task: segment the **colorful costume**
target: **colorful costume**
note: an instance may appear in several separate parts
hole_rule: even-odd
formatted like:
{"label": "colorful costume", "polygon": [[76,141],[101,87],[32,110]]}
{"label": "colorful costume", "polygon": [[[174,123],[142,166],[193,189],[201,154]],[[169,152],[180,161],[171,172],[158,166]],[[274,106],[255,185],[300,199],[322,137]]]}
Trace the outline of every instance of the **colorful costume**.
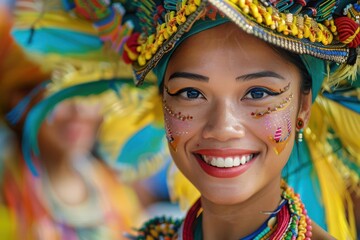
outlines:
{"label": "colorful costume", "polygon": [[[308,209],[309,216],[339,239],[356,239],[356,234],[354,216],[352,212],[352,201],[348,190],[359,193],[359,143],[350,136],[359,134],[359,100],[356,89],[359,85],[357,80],[358,50],[360,40],[358,17],[360,13],[359,3],[355,1],[301,1],[231,0],[227,1],[215,0],[202,1],[198,0],[180,1],[123,1],[123,5],[98,0],[86,1],[64,1],[64,6],[80,18],[93,22],[103,43],[108,44],[115,52],[122,53],[124,61],[132,64],[136,84],[140,85],[151,70],[157,75],[159,84],[163,79],[164,73],[171,55],[183,40],[200,31],[231,21],[244,31],[276,46],[299,54],[312,78],[313,108],[311,121],[304,133],[307,142],[295,147],[283,175],[301,196]],[[185,192],[192,204],[198,195],[182,176],[176,173],[177,181],[171,181],[175,199],[182,198]],[[156,234],[149,230],[145,237],[156,238]],[[172,233],[179,228],[179,222],[169,224],[173,226]],[[136,26],[141,28],[136,32]]]}
{"label": "colorful costume", "polygon": [[[164,149],[164,130],[149,123],[154,120],[153,115],[146,114],[146,109],[152,109],[151,103],[146,107],[141,107],[142,111],[134,111],[141,102],[137,89],[126,87],[128,80],[122,79],[118,81],[123,88],[107,97],[107,113],[111,112],[110,107],[122,108],[123,112],[118,111],[114,114],[108,114],[102,127],[100,137],[106,132],[118,136],[122,133],[122,137],[114,141],[108,133],[108,138],[102,140],[101,154],[109,164],[101,161],[92,156],[86,156],[76,159],[77,170],[84,182],[88,193],[87,199],[76,207],[63,201],[54,190],[47,173],[37,160],[34,164],[25,165],[24,156],[25,152],[21,153],[19,142],[14,146],[15,154],[1,155],[1,162],[0,181],[1,185],[0,202],[0,235],[12,239],[121,239],[124,233],[130,231],[132,226],[136,225],[141,213],[141,207],[135,192],[126,184],[118,180],[114,170],[131,169],[121,176],[129,180],[137,169],[132,166],[133,158],[144,158],[154,165],[149,166],[147,161],[143,169],[156,169],[156,164],[161,165],[163,159],[167,159],[167,153]],[[9,124],[20,136],[27,130],[22,127],[24,119],[30,118],[30,130],[34,130],[35,126],[31,120],[31,114],[27,112],[38,103],[46,91],[51,100],[55,85],[48,84],[47,79],[75,79],[87,81],[91,78],[95,81],[107,76],[115,77],[105,70],[101,71],[99,65],[112,65],[105,61],[101,62],[87,61],[74,57],[74,62],[83,68],[95,66],[96,71],[77,74],[67,71],[66,59],[76,55],[71,48],[72,41],[68,42],[66,53],[40,52],[34,55],[48,54],[55,60],[37,64],[35,55],[32,60],[26,51],[20,47],[10,35],[11,23],[11,15],[7,9],[0,8],[0,23],[0,67],[1,71],[0,76],[0,101],[1,118],[5,118]],[[142,138],[148,134],[156,134],[157,144],[145,145],[141,148],[134,143],[138,137]],[[137,113],[128,118],[128,124],[115,125],[111,128],[107,127],[114,119],[121,120],[130,110]],[[35,114],[35,117],[49,118],[51,114],[41,109],[41,114]],[[147,89],[146,93],[140,96],[148,95],[147,100],[151,99],[154,94],[154,90]],[[17,105],[11,109],[13,96],[18,96]],[[57,42],[48,42],[47,47],[56,46]],[[133,148],[145,150],[135,152],[131,150]],[[33,136],[24,134],[22,139]],[[38,120],[37,131],[42,122]],[[74,39],[82,36],[74,34]],[[118,87],[115,80],[113,87]],[[113,165],[113,169],[109,169],[109,165]],[[96,58],[102,55],[98,52]],[[114,69],[104,66],[104,69]],[[51,78],[51,73],[57,76]],[[133,105],[126,106],[127,102]],[[37,143],[37,134],[34,139]],[[118,101],[121,96],[123,101]],[[105,88],[108,89],[108,81]],[[92,39],[89,35],[87,40]],[[87,29],[91,28],[89,23]]]}

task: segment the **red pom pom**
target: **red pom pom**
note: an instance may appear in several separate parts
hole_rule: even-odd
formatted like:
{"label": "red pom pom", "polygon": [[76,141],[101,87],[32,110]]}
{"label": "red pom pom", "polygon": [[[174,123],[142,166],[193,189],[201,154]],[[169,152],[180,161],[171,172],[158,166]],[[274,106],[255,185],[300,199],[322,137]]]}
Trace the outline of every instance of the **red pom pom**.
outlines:
{"label": "red pom pom", "polygon": [[124,45],[124,49],[123,54],[122,56],[125,63],[130,64],[135,61],[138,55],[137,48],[139,46],[138,39],[140,37],[140,33],[133,33],[128,39]]}
{"label": "red pom pom", "polygon": [[346,44],[351,48],[355,48],[360,45],[360,29],[358,24],[352,19],[348,17],[339,17],[334,20],[335,24],[337,28],[339,39],[342,42]]}

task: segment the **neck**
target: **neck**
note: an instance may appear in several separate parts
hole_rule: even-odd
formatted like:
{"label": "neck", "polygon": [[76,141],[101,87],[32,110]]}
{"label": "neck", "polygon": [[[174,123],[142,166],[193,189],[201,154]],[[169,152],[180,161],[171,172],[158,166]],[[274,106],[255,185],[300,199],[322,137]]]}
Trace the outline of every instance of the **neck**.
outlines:
{"label": "neck", "polygon": [[217,239],[237,239],[245,237],[255,231],[268,219],[269,215],[263,213],[266,212],[272,212],[277,208],[281,200],[281,196],[280,179],[275,179],[264,188],[245,201],[237,204],[229,205],[219,205],[210,201],[202,196],[201,200],[203,211],[203,219],[202,226],[204,239],[208,240]]}
{"label": "neck", "polygon": [[74,167],[74,161],[78,161],[81,159],[75,159],[80,155],[68,154],[57,154],[51,153],[49,154],[45,151],[41,151],[42,154],[40,158],[43,168],[44,166],[45,173],[48,177],[49,183],[51,187],[56,194],[59,199],[60,200],[67,204],[75,205],[80,204],[86,200],[88,196],[88,191],[84,180],[79,173]]}

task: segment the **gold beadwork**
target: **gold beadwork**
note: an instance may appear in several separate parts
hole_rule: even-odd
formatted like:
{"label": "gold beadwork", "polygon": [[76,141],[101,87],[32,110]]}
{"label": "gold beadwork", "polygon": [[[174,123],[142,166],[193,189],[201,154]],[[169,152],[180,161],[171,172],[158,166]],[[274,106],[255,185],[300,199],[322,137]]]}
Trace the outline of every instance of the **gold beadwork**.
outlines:
{"label": "gold beadwork", "polygon": [[290,101],[293,97],[293,96],[292,92],[291,94],[278,104],[271,108],[272,107],[268,107],[268,109],[263,111],[252,112],[251,115],[252,117],[257,119],[262,117],[273,112],[277,111],[282,110],[287,107]]}
{"label": "gold beadwork", "polygon": [[323,22],[325,25],[318,23],[312,18],[308,16],[288,14],[280,13],[275,7],[262,5],[259,0],[184,0],[177,5],[177,11],[172,11],[167,13],[165,23],[158,25],[154,34],[149,37],[142,34],[138,40],[139,47],[136,49],[138,53],[138,58],[133,63],[133,67],[136,80],[136,85],[140,85],[143,81],[147,73],[155,67],[164,54],[172,49],[183,34],[189,30],[194,22],[205,15],[207,8],[215,8],[219,11],[221,16],[226,16],[233,22],[246,32],[275,45],[300,54],[308,54],[321,59],[333,61],[339,63],[346,63],[349,56],[349,49],[344,43],[338,42],[333,43],[334,36],[337,35],[336,28],[332,20]]}
{"label": "gold beadwork", "polygon": [[167,106],[165,99],[163,105],[167,113],[173,117],[183,121],[188,120],[192,120],[193,118],[192,116],[188,115],[184,116],[181,112],[177,112],[177,113],[172,110],[169,106]]}
{"label": "gold beadwork", "polygon": [[140,38],[139,41],[140,45],[137,49],[139,56],[137,62],[140,66],[144,66],[153,56],[157,51],[164,41],[169,39],[174,33],[178,31],[178,26],[183,25],[186,21],[186,17],[195,12],[197,8],[201,2],[200,0],[191,0],[187,1],[183,1],[180,8],[177,12],[173,11],[166,14],[165,18],[165,22],[157,27],[155,34],[148,36],[146,40]]}

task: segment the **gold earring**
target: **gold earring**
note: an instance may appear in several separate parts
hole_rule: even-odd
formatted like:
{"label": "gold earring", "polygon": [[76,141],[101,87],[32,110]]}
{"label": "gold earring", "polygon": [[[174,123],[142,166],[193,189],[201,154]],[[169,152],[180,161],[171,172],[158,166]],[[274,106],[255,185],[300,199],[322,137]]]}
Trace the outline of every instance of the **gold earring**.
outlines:
{"label": "gold earring", "polygon": [[304,122],[302,118],[298,118],[297,120],[296,127],[298,131],[297,136],[297,140],[298,142],[302,142],[303,140],[303,132]]}

